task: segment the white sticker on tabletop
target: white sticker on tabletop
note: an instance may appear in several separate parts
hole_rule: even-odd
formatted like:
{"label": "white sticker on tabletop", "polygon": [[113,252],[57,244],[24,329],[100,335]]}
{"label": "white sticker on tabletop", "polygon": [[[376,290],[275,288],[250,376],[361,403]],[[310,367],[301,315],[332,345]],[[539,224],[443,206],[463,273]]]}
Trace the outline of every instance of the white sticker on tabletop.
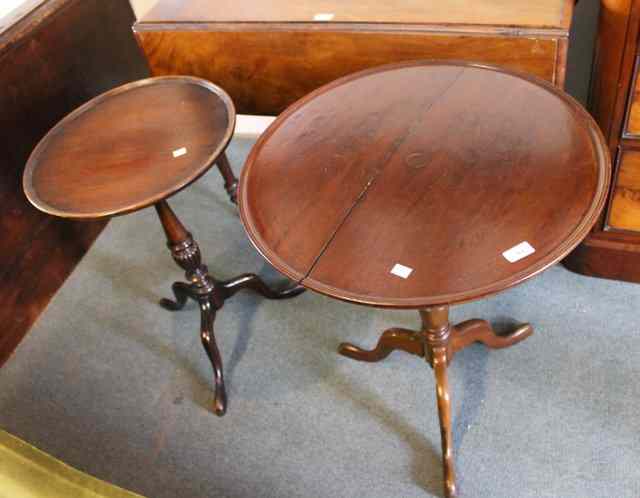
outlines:
{"label": "white sticker on tabletop", "polygon": [[187,149],[186,147],[182,147],[182,148],[177,149],[172,152],[173,157],[176,158],[184,155],[187,153]]}
{"label": "white sticker on tabletop", "polygon": [[502,255],[511,263],[516,262],[534,253],[535,249],[526,241],[524,241],[503,252]]}
{"label": "white sticker on tabletop", "polygon": [[330,21],[334,18],[334,14],[332,13],[319,13],[314,15],[313,19],[315,20],[313,21]]}
{"label": "white sticker on tabletop", "polygon": [[413,271],[413,269],[411,268],[398,263],[396,263],[389,273],[391,273],[404,279],[408,278]]}

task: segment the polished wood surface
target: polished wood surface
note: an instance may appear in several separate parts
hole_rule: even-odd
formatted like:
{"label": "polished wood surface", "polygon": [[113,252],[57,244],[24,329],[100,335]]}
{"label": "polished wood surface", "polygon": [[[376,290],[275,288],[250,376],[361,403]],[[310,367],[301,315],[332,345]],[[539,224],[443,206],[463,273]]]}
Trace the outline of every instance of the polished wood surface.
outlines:
{"label": "polished wood surface", "polygon": [[[592,118],[572,99],[544,80],[491,67],[455,62],[417,61],[363,71],[328,84],[295,103],[279,116],[254,145],[243,169],[239,190],[239,209],[247,233],[262,255],[278,269],[306,287],[338,299],[380,307],[419,308],[423,324],[419,332],[394,327],[384,332],[372,351],[347,343],[340,344],[339,353],[353,359],[375,363],[397,350],[424,357],[434,370],[441,436],[445,497],[457,495],[453,452],[451,408],[447,368],[456,352],[476,341],[493,348],[506,348],[530,336],[533,328],[525,323],[506,336],[497,336],[487,321],[474,319],[452,327],[448,320],[449,305],[494,293],[527,279],[562,258],[585,236],[600,215],[607,194],[611,167],[605,141]],[[526,243],[534,250],[515,259],[507,251]]]}
{"label": "polished wood surface", "polygon": [[383,332],[374,350],[365,350],[348,343],[341,344],[339,348],[340,354],[359,361],[374,362],[382,360],[392,352],[397,350],[423,357],[433,367],[436,384],[436,396],[441,432],[441,446],[442,450],[444,491],[446,498],[457,497],[452,434],[451,400],[449,388],[447,368],[452,361],[455,353],[476,342],[480,342],[492,349],[497,349],[509,347],[529,337],[534,332],[530,324],[523,324],[507,335],[498,335],[487,321],[475,319],[466,321],[454,326],[449,323],[449,306],[437,306],[419,310],[423,325],[420,331],[394,328]]}
{"label": "polished wood surface", "polygon": [[[453,24],[552,27],[567,28],[570,22],[567,18],[573,0],[540,0],[533,2],[522,0],[485,0],[475,1],[472,6],[468,0],[441,0],[437,2],[426,2],[422,0],[393,0],[386,2],[373,2],[362,0],[341,1],[337,0],[314,0],[302,2],[293,2],[286,0],[272,0],[268,2],[256,0],[219,0],[214,2],[210,0],[159,0],[143,18],[143,22],[189,21],[210,22],[301,22],[318,20],[318,13],[326,16],[319,19],[338,23],[353,22],[430,23]],[[332,14],[328,20],[326,14]]]}
{"label": "polished wood surface", "polygon": [[616,166],[607,209],[593,230],[580,245],[564,262],[565,266],[575,271],[588,275],[640,283],[640,215],[635,198],[640,165],[634,149],[640,149],[640,126],[638,106],[637,75],[638,46],[640,33],[640,0],[602,0],[590,103],[590,109],[603,131]]}
{"label": "polished wood surface", "polygon": [[231,101],[224,91],[204,80],[188,77],[167,77],[142,80],[115,89],[95,98],[66,117],[43,138],[30,157],[25,170],[24,181],[25,192],[32,203],[45,212],[69,218],[96,218],[129,212],[152,204],[169,196],[187,186],[202,175],[221,154],[232,136],[235,120],[235,111]]}
{"label": "polished wood surface", "polygon": [[622,111],[618,96],[619,91],[624,92],[625,72],[630,78],[628,63],[629,57],[633,58],[633,34],[629,39],[627,35],[628,29],[635,30],[630,26],[631,10],[634,0],[601,0],[601,6],[595,56],[594,61],[592,85],[590,96],[589,110],[593,114],[610,146],[612,155],[615,153],[615,146],[611,142],[610,137],[619,134],[619,119],[614,119],[614,114],[619,118]]}
{"label": "polished wood surface", "polygon": [[167,203],[166,198],[188,185],[217,163],[232,203],[236,200],[236,181],[224,152],[233,132],[235,111],[229,98],[221,89],[206,81],[191,77],[166,77],[140,80],[102,94],[65,117],[39,142],[29,159],[24,175],[24,189],[30,201],[42,211],[68,218],[100,218],[133,211],[153,203],[165,233],[168,247],[175,262],[185,272],[186,282],[175,282],[171,287],[176,300],[162,299],[160,305],[171,311],[181,310],[190,298],[199,304],[201,316],[200,338],[213,370],[214,391],[213,408],[217,416],[226,414],[227,400],[221,355],[214,334],[214,320],[225,301],[242,289],[254,291],[270,299],[283,299],[299,295],[305,288],[296,285],[280,290],[271,289],[256,274],[244,274],[229,280],[219,280],[210,275],[202,260],[198,244]]}
{"label": "polished wood surface", "polygon": [[50,0],[26,3],[19,16],[10,16],[0,21],[0,122],[2,169],[0,188],[3,209],[0,214],[0,251],[3,255],[0,276],[0,365],[7,359],[101,231],[106,222],[82,223],[54,218],[33,208],[24,195],[22,188],[23,171],[30,153],[41,138],[58,120],[78,106],[99,94],[121,84],[148,76],[147,65],[137,46],[130,29],[134,16],[127,0],[100,1],[96,0]]}
{"label": "polished wood surface", "polygon": [[610,228],[636,231],[640,231],[640,150],[623,149],[618,155],[617,174],[615,180],[613,194],[609,211],[608,224]]}
{"label": "polished wood surface", "polygon": [[608,231],[604,232],[595,232],[591,234],[574,250],[570,256],[563,261],[564,265],[571,270],[585,275],[640,283],[640,245],[632,232]]}
{"label": "polished wood surface", "polygon": [[171,286],[176,300],[162,299],[160,305],[171,311],[177,311],[183,308],[189,298],[195,300],[199,305],[201,313],[201,325],[200,332],[201,342],[213,368],[214,392],[213,408],[216,415],[223,416],[227,409],[227,398],[223,372],[222,358],[214,335],[214,324],[217,311],[221,309],[225,301],[240,290],[247,289],[256,292],[269,299],[281,299],[294,297],[304,291],[303,287],[295,286],[281,290],[270,289],[256,274],[244,274],[227,281],[219,281],[209,274],[207,266],[202,263],[200,249],[190,232],[186,229],[169,206],[165,199],[155,204],[155,208],[167,237],[167,244],[174,260],[184,271],[188,283],[176,282]]}
{"label": "polished wood surface", "polygon": [[[450,35],[423,33],[362,33],[311,31],[285,31],[272,33],[223,31],[141,31],[137,33],[155,75],[192,74],[212,81],[229,91],[240,113],[277,115],[293,102],[319,87],[336,79],[360,70],[393,62],[430,58],[481,61],[531,73],[553,82],[557,81],[555,60],[558,49],[557,41],[551,38],[535,39],[521,37]],[[243,54],[241,64],[237,56],[238,52]]]}
{"label": "polished wood surface", "polygon": [[[425,59],[451,59],[486,63],[523,71],[544,78],[562,88],[564,81],[569,31],[573,10],[572,0],[546,0],[539,2],[488,0],[427,2],[412,0],[373,3],[364,1],[262,2],[250,0],[216,3],[189,0],[185,1],[162,1],[133,27],[154,75],[188,74],[205,78],[223,87],[230,95],[240,113],[276,115],[304,95],[336,79],[361,70],[395,62]],[[326,14],[335,16],[327,23]]]}
{"label": "polished wood surface", "polygon": [[[272,124],[253,147],[242,174],[240,192],[240,212],[249,235],[260,252],[283,273],[307,287],[336,298],[377,306],[413,308],[467,301],[515,285],[561,259],[587,234],[604,205],[611,167],[602,136],[590,116],[572,99],[540,80],[499,70],[461,63],[414,62],[365,71],[327,85],[293,105]],[[535,253],[512,264],[501,253],[525,241],[535,248]],[[406,280],[390,273],[396,262],[414,270]]]}

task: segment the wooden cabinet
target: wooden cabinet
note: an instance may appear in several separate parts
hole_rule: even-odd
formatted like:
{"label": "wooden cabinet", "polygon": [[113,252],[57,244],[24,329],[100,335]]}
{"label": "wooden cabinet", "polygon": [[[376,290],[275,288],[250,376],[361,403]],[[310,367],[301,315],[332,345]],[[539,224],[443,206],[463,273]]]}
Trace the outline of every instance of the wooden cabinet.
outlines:
{"label": "wooden cabinet", "polygon": [[511,0],[450,0],[435,2],[419,0],[393,0],[388,2],[321,0],[311,0],[306,2],[242,0],[160,0],[133,28],[155,75],[186,74],[204,77],[223,87],[232,97],[240,113],[266,114],[275,115],[299,98],[329,81],[359,70],[388,63],[420,59],[454,59],[488,63],[534,74],[560,86],[564,85],[569,32],[574,0]]}
{"label": "wooden cabinet", "polygon": [[611,229],[634,231],[640,233],[640,150],[626,149],[621,148],[617,153],[616,175],[614,178],[614,186],[611,196],[611,201],[608,211],[607,226]]}
{"label": "wooden cabinet", "polygon": [[599,222],[589,236],[565,261],[565,265],[571,269],[588,275],[640,282],[640,97],[639,64],[640,0],[602,0],[601,10],[589,107],[605,135],[615,166],[608,205]]}
{"label": "wooden cabinet", "polygon": [[69,112],[93,97],[113,87],[149,75],[130,30],[134,15],[127,0],[27,0],[17,12],[0,25],[0,154],[2,169],[0,180],[0,197],[2,201],[0,251],[2,257],[0,268],[0,364],[4,362],[104,227],[104,222],[80,223],[55,218],[37,211],[27,200],[22,190],[22,175],[29,155],[43,135]]}

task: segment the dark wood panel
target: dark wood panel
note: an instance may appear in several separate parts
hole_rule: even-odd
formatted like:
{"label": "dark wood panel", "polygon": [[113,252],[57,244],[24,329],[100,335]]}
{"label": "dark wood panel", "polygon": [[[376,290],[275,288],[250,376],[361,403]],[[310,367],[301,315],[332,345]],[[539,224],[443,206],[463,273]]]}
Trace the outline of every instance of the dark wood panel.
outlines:
{"label": "dark wood panel", "polygon": [[219,85],[229,93],[239,113],[278,114],[289,105],[311,91],[335,79],[360,70],[388,63],[422,59],[451,59],[488,63],[536,75],[562,86],[564,70],[556,67],[556,60],[565,61],[566,46],[562,47],[563,54],[558,54],[558,38],[495,36],[483,34],[452,34],[420,32],[357,32],[308,29],[304,30],[233,30],[216,30],[215,25],[198,27],[179,25],[168,27],[139,24],[136,28],[138,39],[148,59],[154,75],[184,74],[202,77]]}
{"label": "dark wood panel", "polygon": [[614,152],[616,145],[611,145],[611,136],[614,113],[619,90],[625,91],[623,79],[624,73],[628,73],[629,69],[624,67],[623,61],[632,4],[632,0],[602,0],[594,64],[594,75],[589,107],[591,112],[600,126],[606,138],[610,140],[610,151]]}
{"label": "dark wood panel", "polygon": [[29,235],[33,238],[23,241],[22,253],[14,259],[12,264],[3,266],[0,278],[0,321],[3,325],[0,335],[0,366],[5,362],[54,295],[90,247],[95,239],[106,225],[106,221],[87,223],[71,223],[65,220],[50,217],[47,221],[42,223]]}
{"label": "dark wood panel", "polygon": [[563,262],[564,266],[575,272],[590,276],[640,283],[640,245],[632,240],[626,239],[616,233],[600,233],[590,236],[571,253]]}
{"label": "dark wood panel", "polygon": [[22,175],[28,156],[41,137],[60,119],[80,104],[113,87],[148,75],[148,68],[129,29],[135,18],[127,0],[51,0],[45,2],[0,35],[0,124],[0,156],[3,160],[0,170],[0,198],[3,208],[0,218],[0,251],[4,258],[0,270],[0,305],[3,327],[0,333],[0,361],[5,360],[103,227],[104,223],[77,223],[59,220],[39,212],[29,204],[22,190]]}

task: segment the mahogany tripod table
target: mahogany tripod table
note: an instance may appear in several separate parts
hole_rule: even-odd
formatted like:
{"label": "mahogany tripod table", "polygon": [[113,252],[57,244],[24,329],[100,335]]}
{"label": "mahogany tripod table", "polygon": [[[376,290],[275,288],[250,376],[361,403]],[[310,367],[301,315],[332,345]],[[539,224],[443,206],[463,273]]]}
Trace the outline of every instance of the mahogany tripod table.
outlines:
{"label": "mahogany tripod table", "polygon": [[235,111],[230,97],[216,85],[200,78],[168,76],[142,80],[121,86],[94,98],[65,117],[40,141],[29,158],[23,177],[24,190],[31,203],[42,211],[65,218],[94,219],[124,214],[153,205],[161,221],[173,259],[186,273],[187,282],[175,282],[172,287],[176,300],[163,299],[160,304],[168,310],[181,310],[189,298],[197,302],[201,312],[201,341],[213,367],[215,389],[214,410],[217,415],[224,415],[227,404],[221,357],[216,344],[213,327],[216,314],[226,300],[242,289],[250,289],[272,299],[292,297],[305,290],[299,286],[282,290],[272,290],[256,274],[245,274],[229,280],[217,280],[202,263],[199,246],[171,209],[166,199],[189,185],[217,163],[231,201],[235,202],[237,183],[224,152],[232,136],[235,122]]}
{"label": "mahogany tripod table", "polygon": [[423,326],[417,331],[394,328],[385,331],[371,352],[350,344],[341,344],[340,353],[356,360],[376,362],[398,349],[424,358],[434,369],[441,434],[445,495],[452,498],[456,493],[447,367],[457,351],[477,341],[491,348],[505,348],[530,336],[533,327],[525,323],[507,336],[497,335],[487,321],[475,319],[455,325],[448,323],[449,306],[494,294],[523,281],[557,262],[579,243],[597,219],[605,201],[610,172],[610,162],[604,140],[594,121],[574,100],[541,79],[494,68],[464,63],[412,62],[363,71],[332,82],[296,102],[279,116],[253,147],[240,178],[239,204],[242,221],[253,243],[268,261],[284,274],[308,288],[334,298],[375,307],[419,310]]}

